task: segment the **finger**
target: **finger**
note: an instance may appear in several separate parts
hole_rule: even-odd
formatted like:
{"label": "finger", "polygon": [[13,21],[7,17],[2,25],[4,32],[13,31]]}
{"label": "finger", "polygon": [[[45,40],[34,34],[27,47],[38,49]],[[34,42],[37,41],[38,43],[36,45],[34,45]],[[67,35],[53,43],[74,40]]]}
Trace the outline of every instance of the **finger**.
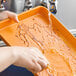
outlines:
{"label": "finger", "polygon": [[48,64],[44,61],[40,59],[39,59],[38,63],[41,65],[42,69],[46,68]]}
{"label": "finger", "polygon": [[32,72],[32,73],[36,73],[41,71],[42,69],[41,65],[39,63],[38,64],[36,59],[33,59],[31,63],[32,64],[29,68],[28,66],[28,70]]}
{"label": "finger", "polygon": [[36,63],[37,68],[36,69],[36,73],[42,71],[42,68],[40,64],[38,63]]}
{"label": "finger", "polygon": [[43,53],[39,50],[39,49],[35,47],[31,47],[31,49],[35,49],[33,50],[40,55]]}
{"label": "finger", "polygon": [[44,55],[40,52],[40,50],[34,47],[30,47],[30,49],[34,54],[35,55],[39,57]]}
{"label": "finger", "polygon": [[15,15],[13,20],[16,20],[14,21],[19,22],[17,15]]}
{"label": "finger", "polygon": [[37,55],[38,53],[39,58],[43,60],[44,60],[49,64],[48,60],[46,59],[44,55],[43,55],[39,49],[35,48],[33,48],[37,51],[35,51]]}
{"label": "finger", "polygon": [[38,58],[44,61],[48,64],[50,64],[48,60],[44,57],[40,57]]}
{"label": "finger", "polygon": [[49,64],[51,64],[49,62],[45,57],[40,51],[41,50],[36,49],[38,48],[33,47],[30,49],[34,52],[32,52],[35,56],[40,58],[41,59],[45,61]]}
{"label": "finger", "polygon": [[12,12],[6,11],[9,18],[13,19],[14,21],[19,22],[17,15],[18,14],[16,14]]}
{"label": "finger", "polygon": [[34,73],[37,73],[43,70],[42,69],[42,68],[40,64],[39,63],[35,63],[37,64],[33,67],[34,68],[30,70]]}
{"label": "finger", "polygon": [[49,76],[53,76],[54,75],[50,73],[48,69],[47,70]]}

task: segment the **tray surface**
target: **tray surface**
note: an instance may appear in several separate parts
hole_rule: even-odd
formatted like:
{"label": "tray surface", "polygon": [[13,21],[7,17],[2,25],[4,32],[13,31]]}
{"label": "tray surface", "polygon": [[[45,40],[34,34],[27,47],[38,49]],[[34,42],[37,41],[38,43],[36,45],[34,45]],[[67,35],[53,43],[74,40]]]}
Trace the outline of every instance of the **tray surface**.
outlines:
{"label": "tray surface", "polygon": [[[14,46],[20,46],[31,47],[35,47],[39,48],[44,55],[48,60],[50,62],[50,66],[48,68],[37,74],[35,75],[42,76],[50,76],[48,75],[55,76],[75,76],[76,74],[76,50],[75,45],[76,40],[73,36],[69,35],[71,36],[73,41],[72,42],[66,40],[68,39],[66,38],[65,37],[62,32],[61,32],[57,29],[58,27],[53,26],[57,24],[57,22],[51,21],[53,22],[52,25],[53,29],[52,31],[49,27],[49,23],[47,13],[47,9],[46,9],[43,7],[38,7],[34,9],[30,11],[26,12],[25,11],[22,15],[22,19],[20,16],[20,22],[18,23],[11,22],[11,24],[9,24],[6,26],[1,27],[0,31],[0,35],[2,39],[6,42],[7,45]],[[60,27],[62,26],[60,23]],[[67,30],[66,30],[65,28],[66,32],[68,32]],[[53,16],[52,16],[53,18],[55,17]],[[42,11],[40,10],[43,9]],[[69,34],[71,33],[67,33]],[[71,45],[70,43],[71,43],[72,43]],[[70,45],[69,47],[69,43]],[[43,13],[44,12],[46,13]],[[31,13],[33,14],[30,14]],[[2,23],[1,24],[2,26]],[[72,45],[74,46],[71,46]]]}

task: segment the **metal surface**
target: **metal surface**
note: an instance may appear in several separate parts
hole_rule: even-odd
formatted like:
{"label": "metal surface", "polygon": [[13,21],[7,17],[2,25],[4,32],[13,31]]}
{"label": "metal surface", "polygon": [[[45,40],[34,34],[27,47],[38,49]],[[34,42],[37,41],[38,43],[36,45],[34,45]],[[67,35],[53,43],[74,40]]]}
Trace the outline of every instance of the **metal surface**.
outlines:
{"label": "metal surface", "polygon": [[72,29],[70,30],[69,30],[76,38],[76,29]]}
{"label": "metal surface", "polygon": [[0,0],[0,12],[5,10],[3,3],[3,0]]}
{"label": "metal surface", "polygon": [[[10,10],[17,13],[20,13],[27,10],[31,8],[39,5],[43,5],[43,6],[47,7],[47,0],[8,0],[4,3],[6,10]],[[57,0],[49,0],[50,7],[50,11],[54,13],[55,12],[56,14],[56,10],[55,1]]]}
{"label": "metal surface", "polygon": [[0,38],[0,47],[2,47],[6,46],[6,45]]}
{"label": "metal surface", "polygon": [[[56,14],[57,13],[56,4],[56,0],[48,0],[49,2],[49,6],[50,10],[48,10],[52,12],[50,13]],[[42,0],[40,4],[41,5],[48,8],[47,5],[47,3],[48,5],[47,0]]]}
{"label": "metal surface", "polygon": [[11,0],[11,6],[10,10],[16,12],[16,13],[20,13],[23,12],[24,8],[24,6],[25,0]]}
{"label": "metal surface", "polygon": [[57,4],[58,2],[57,7],[57,14],[55,15],[57,18],[58,19],[62,22],[60,23],[63,23],[65,27],[69,30],[74,29],[76,29],[76,0],[57,0]]}
{"label": "metal surface", "polygon": [[31,9],[33,6],[32,5],[32,1],[30,0],[26,0],[24,8],[24,11]]}

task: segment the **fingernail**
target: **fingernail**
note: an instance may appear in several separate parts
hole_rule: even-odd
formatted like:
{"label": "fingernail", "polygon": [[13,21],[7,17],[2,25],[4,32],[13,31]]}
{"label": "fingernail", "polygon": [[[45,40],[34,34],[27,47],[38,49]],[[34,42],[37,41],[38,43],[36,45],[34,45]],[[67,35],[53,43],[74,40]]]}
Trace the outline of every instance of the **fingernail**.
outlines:
{"label": "fingernail", "polygon": [[16,21],[18,24],[19,20],[18,17],[16,15]]}
{"label": "fingernail", "polygon": [[19,20],[17,19],[18,24],[19,22]]}

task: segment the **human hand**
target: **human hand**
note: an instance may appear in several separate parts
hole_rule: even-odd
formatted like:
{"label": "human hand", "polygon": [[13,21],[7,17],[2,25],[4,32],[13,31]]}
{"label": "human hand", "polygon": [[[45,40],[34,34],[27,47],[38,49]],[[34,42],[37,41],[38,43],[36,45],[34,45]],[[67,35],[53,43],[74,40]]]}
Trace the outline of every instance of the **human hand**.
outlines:
{"label": "human hand", "polygon": [[5,20],[3,19],[9,18],[17,22],[19,22],[17,15],[17,14],[14,13],[9,11],[2,11],[4,12],[0,12],[0,20]]}
{"label": "human hand", "polygon": [[24,67],[33,73],[36,73],[41,71],[45,68],[46,68],[48,64],[49,64],[47,60],[42,54],[40,51],[41,50],[37,50],[39,49],[33,47],[29,48],[28,46],[28,48],[22,47],[12,47],[13,49],[16,60],[14,64],[14,65]]}

